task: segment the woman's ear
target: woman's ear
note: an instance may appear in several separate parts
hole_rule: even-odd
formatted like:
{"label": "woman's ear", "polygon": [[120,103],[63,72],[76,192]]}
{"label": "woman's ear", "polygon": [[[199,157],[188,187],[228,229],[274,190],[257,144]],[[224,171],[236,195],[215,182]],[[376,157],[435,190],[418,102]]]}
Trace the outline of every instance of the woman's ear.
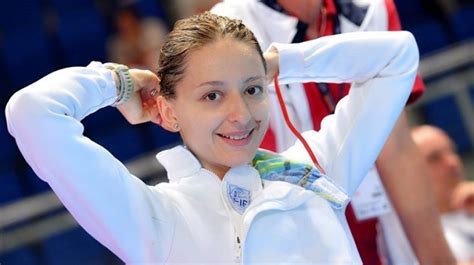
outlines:
{"label": "woman's ear", "polygon": [[171,102],[167,99],[160,95],[156,98],[156,102],[158,109],[160,113],[161,121],[160,125],[165,129],[171,132],[178,132],[180,128],[175,125],[178,124],[176,115],[175,114],[174,109]]}

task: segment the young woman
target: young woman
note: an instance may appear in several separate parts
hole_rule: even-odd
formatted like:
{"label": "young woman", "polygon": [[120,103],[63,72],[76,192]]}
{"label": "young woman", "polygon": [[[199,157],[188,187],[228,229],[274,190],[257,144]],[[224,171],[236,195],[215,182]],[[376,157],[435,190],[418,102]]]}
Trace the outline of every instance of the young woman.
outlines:
{"label": "young woman", "polygon": [[[49,184],[76,219],[88,232],[129,264],[219,263],[283,263],[356,264],[361,262],[345,220],[346,193],[352,193],[373,163],[406,101],[415,77],[418,61],[417,47],[412,35],[407,32],[346,34],[299,44],[275,44],[263,55],[253,35],[240,21],[205,13],[178,22],[162,48],[158,78],[149,71],[109,67],[96,61],[85,67],[66,68],[53,73],[16,93],[7,104],[6,112],[9,131],[16,139],[22,154],[38,175]],[[257,150],[268,123],[267,81],[278,71],[281,84],[306,81],[331,82],[354,82],[349,95],[338,104],[335,114],[325,119],[319,132],[309,131],[303,134],[328,177],[309,165],[311,160],[300,141],[279,156]],[[131,124],[151,121],[159,124],[168,130],[180,133],[185,144],[159,153],[157,157],[167,170],[169,182],[147,187],[108,152],[82,135],[81,119],[104,107],[115,104]]]}

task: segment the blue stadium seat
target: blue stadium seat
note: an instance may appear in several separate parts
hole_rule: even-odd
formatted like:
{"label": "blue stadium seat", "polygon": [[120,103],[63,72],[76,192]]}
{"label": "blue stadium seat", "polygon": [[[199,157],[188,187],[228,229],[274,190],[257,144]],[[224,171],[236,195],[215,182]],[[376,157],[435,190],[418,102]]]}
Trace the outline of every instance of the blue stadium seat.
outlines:
{"label": "blue stadium seat", "polygon": [[7,128],[6,122],[3,113],[0,116],[0,167],[4,165],[9,166],[13,164],[15,158],[17,157],[18,151],[17,147],[16,147],[14,138],[8,133]]}
{"label": "blue stadium seat", "polygon": [[2,49],[3,56],[7,65],[7,73],[10,78],[13,89],[18,89],[27,85],[37,80],[53,70],[54,68],[53,62],[49,45],[44,32],[41,31],[35,26],[19,29],[15,32],[8,34],[4,36],[4,49]]}
{"label": "blue stadium seat", "polygon": [[418,17],[419,15],[424,13],[423,7],[421,1],[419,0],[395,0],[395,5],[397,9],[401,22],[402,22],[402,26],[405,26],[411,24],[411,20],[414,18]]}
{"label": "blue stadium seat", "polygon": [[155,148],[161,149],[166,148],[177,145],[182,143],[182,140],[179,134],[180,133],[174,133],[167,131],[158,125],[152,124],[150,124],[150,129],[153,136],[154,144]]}
{"label": "blue stadium seat", "polygon": [[467,6],[462,8],[452,15],[450,19],[451,26],[453,31],[458,39],[459,40],[474,39],[474,3],[473,5]]}
{"label": "blue stadium seat", "polygon": [[67,13],[59,14],[59,22],[57,34],[61,51],[62,51],[65,60],[65,64],[68,66],[87,65],[91,60],[105,61],[106,57],[105,49],[106,33],[104,23],[95,10],[78,10]]}
{"label": "blue stadium seat", "polygon": [[432,18],[428,17],[420,17],[413,25],[405,27],[405,29],[413,33],[416,39],[421,55],[429,53],[442,48],[449,44],[449,38],[446,32],[441,23]]}
{"label": "blue stadium seat", "polygon": [[28,166],[22,174],[23,179],[24,179],[23,185],[25,195],[34,195],[43,192],[51,191],[49,184],[44,181],[37,176],[32,169]]}
{"label": "blue stadium seat", "polygon": [[69,13],[75,10],[94,10],[98,7],[96,7],[96,2],[98,1],[92,0],[66,0],[68,1],[60,0],[49,0],[50,3],[54,9],[58,11],[58,13],[63,14]]}
{"label": "blue stadium seat", "polygon": [[[42,12],[39,0],[17,0],[13,1],[2,1],[2,5],[0,9],[0,28],[2,29],[3,33],[7,35],[15,32],[19,29],[26,27],[30,27],[35,26],[41,28],[43,23],[42,20]],[[29,43],[31,46],[31,41],[35,41],[32,37]]]}
{"label": "blue stadium seat", "polygon": [[423,111],[426,123],[442,128],[450,135],[456,144],[457,147],[460,152],[465,152],[471,150],[472,145],[469,140],[466,127],[462,119],[460,111],[456,103],[454,96],[447,96],[431,102],[430,102],[423,107]]}
{"label": "blue stadium seat", "polygon": [[10,265],[32,265],[41,264],[40,260],[37,254],[29,248],[27,247],[23,247],[1,254],[0,255],[0,260],[1,264]]}
{"label": "blue stadium seat", "polygon": [[17,175],[15,173],[12,167],[0,168],[0,206],[10,203],[23,197],[22,189]]}
{"label": "blue stadium seat", "polygon": [[112,107],[105,107],[92,114],[85,118],[82,122],[84,125],[86,133],[87,132],[95,133],[97,131],[102,131],[106,128],[111,128],[119,126],[127,126],[128,122],[126,120],[122,115],[116,108]]}
{"label": "blue stadium seat", "polygon": [[93,140],[102,146],[115,156],[118,159],[123,162],[125,162],[138,156],[142,154],[146,150],[144,147],[144,139],[140,135],[138,129],[128,125],[129,126],[110,128],[104,128],[104,131],[100,132],[91,133],[91,139]]}
{"label": "blue stadium seat", "polygon": [[[0,106],[5,106],[8,100],[11,96],[13,94],[14,90],[11,85],[9,77],[7,73],[7,65],[3,56],[4,55],[0,53]],[[0,50],[3,50],[4,48],[3,42],[0,42]],[[2,137],[1,139],[0,137],[0,143],[1,141]]]}
{"label": "blue stadium seat", "polygon": [[146,17],[150,16],[154,17],[165,18],[165,13],[161,6],[157,3],[160,1],[152,0],[139,0],[134,3],[134,5],[137,9],[142,17]]}
{"label": "blue stadium seat", "polygon": [[43,241],[43,252],[47,265],[62,265],[66,264],[71,265],[81,265],[86,264],[90,265],[117,264],[123,264],[120,260],[83,230],[82,228],[75,228],[75,229],[53,236]]}

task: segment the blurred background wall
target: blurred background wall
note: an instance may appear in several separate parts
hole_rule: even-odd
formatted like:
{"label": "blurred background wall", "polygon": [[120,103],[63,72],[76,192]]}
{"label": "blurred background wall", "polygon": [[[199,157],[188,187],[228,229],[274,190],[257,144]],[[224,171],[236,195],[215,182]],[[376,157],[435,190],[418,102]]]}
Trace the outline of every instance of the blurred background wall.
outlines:
{"label": "blurred background wall", "polygon": [[[18,0],[3,2],[0,12],[0,105],[3,110],[8,99],[14,92],[54,70],[65,67],[88,64],[91,60],[119,62],[156,71],[157,51],[166,33],[177,19],[208,9],[217,1],[213,0],[147,0],[127,1],[93,0]],[[427,91],[420,101],[410,108],[410,118],[413,124],[427,123],[442,127],[454,140],[465,161],[470,178],[474,178],[474,114],[473,110],[474,92],[474,0],[395,0],[403,27],[414,34],[418,42],[422,59],[420,71],[427,85]],[[12,138],[6,131],[5,119],[3,113],[0,117],[0,264],[122,264],[118,259],[81,229],[65,210],[47,185],[37,178],[21,156]],[[105,147],[119,159],[126,162],[129,169],[148,183],[155,183],[164,180],[163,170],[153,157],[157,150],[179,143],[179,137],[150,124],[130,126],[114,108],[107,108],[85,119],[86,135]]]}

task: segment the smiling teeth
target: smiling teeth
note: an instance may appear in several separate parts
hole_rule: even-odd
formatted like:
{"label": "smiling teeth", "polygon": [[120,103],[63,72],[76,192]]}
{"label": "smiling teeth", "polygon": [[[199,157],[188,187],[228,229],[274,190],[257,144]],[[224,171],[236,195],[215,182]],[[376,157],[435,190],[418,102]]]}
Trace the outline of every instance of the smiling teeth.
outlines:
{"label": "smiling teeth", "polygon": [[233,140],[241,140],[247,138],[249,136],[250,132],[245,135],[241,136],[232,136],[222,135],[223,137]]}

